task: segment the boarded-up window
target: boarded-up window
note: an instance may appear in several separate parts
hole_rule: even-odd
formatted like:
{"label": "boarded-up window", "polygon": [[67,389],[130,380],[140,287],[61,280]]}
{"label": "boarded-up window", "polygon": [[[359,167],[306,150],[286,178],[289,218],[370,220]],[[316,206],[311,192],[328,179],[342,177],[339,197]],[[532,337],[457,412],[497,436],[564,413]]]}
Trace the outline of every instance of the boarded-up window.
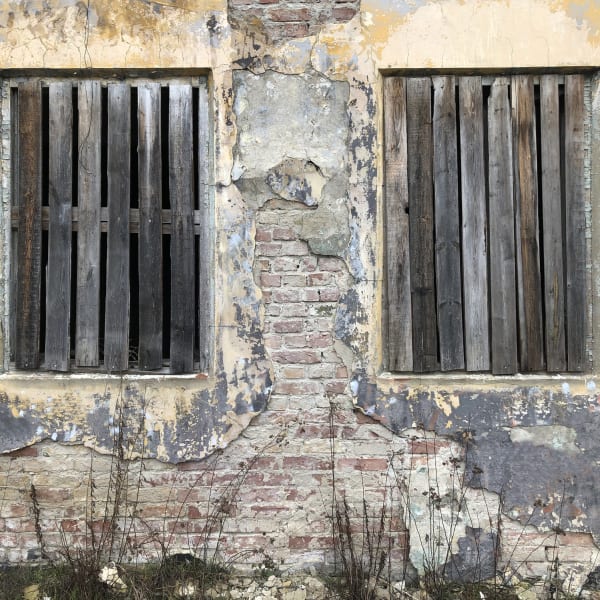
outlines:
{"label": "boarded-up window", "polygon": [[587,368],[584,164],[584,75],[485,77],[476,76],[386,77],[384,87],[386,266],[385,306],[388,368],[393,371],[422,372],[463,370],[495,373],[581,371]]}
{"label": "boarded-up window", "polygon": [[11,115],[12,213],[11,356],[17,368],[67,371],[73,368],[102,368],[109,372],[167,369],[176,374],[208,369],[212,297],[209,192],[210,121],[206,78],[196,78],[176,81],[20,80],[10,84]]}

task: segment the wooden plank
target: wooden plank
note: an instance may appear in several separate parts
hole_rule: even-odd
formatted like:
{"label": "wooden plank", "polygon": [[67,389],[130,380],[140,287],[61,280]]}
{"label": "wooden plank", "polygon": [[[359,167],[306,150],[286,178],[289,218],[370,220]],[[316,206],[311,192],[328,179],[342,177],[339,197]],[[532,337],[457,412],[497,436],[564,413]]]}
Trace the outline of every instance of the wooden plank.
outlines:
{"label": "wooden plank", "polygon": [[455,90],[455,77],[434,77],[433,150],[433,163],[435,198],[436,270],[437,309],[438,320],[440,365],[442,371],[464,369],[463,317],[462,312],[461,257],[457,145],[457,132]]}
{"label": "wooden plank", "polygon": [[198,186],[200,225],[198,244],[199,268],[199,312],[198,316],[199,344],[199,371],[204,372],[210,371],[213,352],[214,316],[214,241],[213,234],[214,226],[213,193],[211,185],[211,176],[213,171],[212,152],[212,121],[209,108],[208,88],[206,80],[201,79],[198,90]]}
{"label": "wooden plank", "polygon": [[431,87],[430,78],[407,78],[407,158],[410,234],[410,269],[413,341],[413,370],[417,372],[432,371],[438,369],[437,325],[435,291],[434,250],[434,214],[432,164]]}
{"label": "wooden plank", "polygon": [[520,365],[522,371],[539,371],[544,369],[543,333],[542,324],[542,292],[541,281],[538,212],[537,167],[534,94],[533,81],[530,75],[517,75],[512,77],[512,95],[515,192],[515,201],[518,205],[519,224],[518,228],[519,236],[517,240],[520,250],[519,254],[518,277],[520,308],[519,313]]}
{"label": "wooden plank", "polygon": [[462,215],[463,290],[466,366],[468,371],[481,371],[490,369],[488,288],[486,234],[486,204],[483,117],[483,102],[481,77],[461,77],[459,81],[461,169]]}
{"label": "wooden plank", "polygon": [[541,76],[540,89],[540,124],[541,138],[539,147],[541,152],[542,183],[543,251],[546,367],[549,372],[557,372],[567,370],[565,342],[563,256],[564,247],[561,184],[561,166],[559,96],[558,79],[556,75]]}
{"label": "wooden plank", "polygon": [[515,284],[515,260],[513,178],[511,116],[507,81],[499,80],[492,84],[488,105],[489,193],[490,281],[491,311],[491,357],[493,374],[512,374],[518,371],[517,336],[517,302]]}
{"label": "wooden plank", "polygon": [[130,185],[130,150],[131,126],[130,105],[131,99],[129,85],[120,83],[108,85],[108,142],[107,165],[108,177],[107,196],[109,216],[108,228],[105,314],[104,359],[105,368],[110,372],[122,372],[128,368],[129,298],[129,227]]}
{"label": "wooden plank", "polygon": [[42,121],[41,88],[38,80],[31,80],[18,85],[19,100],[18,139],[19,157],[18,155],[19,198],[18,202],[20,209],[18,247],[19,280],[17,284],[15,358],[16,367],[22,369],[38,369],[40,362],[39,349],[40,341],[41,243],[42,239],[41,218],[42,187],[41,178],[42,161],[41,138]]}
{"label": "wooden plank", "polygon": [[49,84],[49,124],[48,191],[49,199],[48,262],[47,271],[46,298],[45,367],[50,370],[68,371],[70,363],[70,313],[71,291],[71,237],[72,180],[73,100],[72,84],[63,82]]}
{"label": "wooden plank", "polygon": [[146,370],[162,368],[163,350],[163,331],[162,316],[163,310],[162,243],[161,220],[162,196],[160,118],[161,114],[160,97],[160,83],[150,83],[138,86],[138,177],[139,199],[139,331],[139,369]]}
{"label": "wooden plank", "polygon": [[567,289],[566,296],[567,342],[567,358],[569,371],[583,371],[587,366],[585,351],[586,321],[585,235],[584,169],[584,78],[581,74],[565,76],[565,177]]}
{"label": "wooden plank", "polygon": [[77,290],[75,360],[77,366],[95,367],[99,365],[99,350],[98,346],[100,309],[100,235],[101,185],[101,88],[99,82],[83,81],[78,84],[78,207],[72,210],[73,217],[77,214],[78,221],[77,246]]}
{"label": "wooden plank", "polygon": [[387,337],[388,369],[392,371],[412,371],[413,366],[411,296],[410,291],[410,272],[407,158],[406,117],[406,90],[405,79],[400,77],[389,77],[384,79],[384,123],[385,139],[384,162],[385,169],[384,174],[386,254],[386,297],[387,323],[385,329]]}
{"label": "wooden plank", "polygon": [[19,191],[19,160],[18,162],[19,153],[18,140],[19,142],[18,127],[18,89],[11,89],[10,101],[11,137],[11,211],[17,211],[17,218],[12,224],[11,238],[10,287],[9,341],[10,347],[10,361],[15,361],[16,327],[16,315],[17,311],[16,307],[18,274],[18,230],[19,218],[18,213]]}
{"label": "wooden plank", "polygon": [[171,318],[170,341],[170,368],[172,373],[192,372],[193,368],[195,295],[194,242],[192,215],[194,194],[193,189],[193,162],[191,158],[193,150],[193,128],[192,87],[187,85],[174,85],[169,87],[169,187],[172,216],[171,257]]}
{"label": "wooden plank", "polygon": [[[140,213],[139,209],[132,208],[129,212],[129,233],[139,233]],[[160,215],[162,225],[161,232],[168,235],[171,233],[171,213],[170,209],[162,209]],[[100,232],[108,232],[108,209],[102,206],[99,210],[99,214]],[[194,234],[199,235],[201,230],[201,210],[194,210],[193,215]],[[72,209],[72,230],[76,232],[81,229],[79,222],[79,207],[75,206]],[[42,206],[41,220],[43,230],[47,230],[49,222],[49,208],[46,206]],[[19,208],[14,206],[11,210],[11,226],[17,231],[19,219]]]}

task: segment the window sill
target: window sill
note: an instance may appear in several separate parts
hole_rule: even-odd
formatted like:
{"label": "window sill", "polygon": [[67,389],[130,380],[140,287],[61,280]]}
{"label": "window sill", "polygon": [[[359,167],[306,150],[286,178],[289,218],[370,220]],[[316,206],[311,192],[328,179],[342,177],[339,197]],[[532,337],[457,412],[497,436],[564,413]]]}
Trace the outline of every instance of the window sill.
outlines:
{"label": "window sill", "polygon": [[384,371],[378,375],[377,382],[379,386],[425,387],[435,387],[439,388],[450,387],[456,388],[461,387],[470,388],[483,386],[487,388],[528,387],[539,387],[558,388],[562,391],[566,391],[565,386],[585,386],[590,393],[595,391],[597,374],[593,373],[563,373],[551,374],[547,373],[504,375],[493,375],[489,373],[482,373],[446,372],[417,374],[413,373],[397,373]]}

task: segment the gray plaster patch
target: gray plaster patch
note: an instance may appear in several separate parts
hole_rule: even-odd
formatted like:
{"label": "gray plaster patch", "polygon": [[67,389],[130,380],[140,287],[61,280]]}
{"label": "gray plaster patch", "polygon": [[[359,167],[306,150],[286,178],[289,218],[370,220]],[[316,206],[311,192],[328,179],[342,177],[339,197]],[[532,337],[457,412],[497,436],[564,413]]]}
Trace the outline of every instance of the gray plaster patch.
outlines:
{"label": "gray plaster patch", "polygon": [[308,242],[311,251],[316,254],[334,256],[342,256],[348,245],[350,236],[348,221],[349,217],[346,205],[341,201],[320,206],[317,210],[304,215],[300,236]]}
{"label": "gray plaster patch", "polygon": [[285,200],[300,202],[310,207],[318,204],[326,181],[316,165],[310,161],[286,158],[267,173],[266,182],[273,194]]}
{"label": "gray plaster patch", "polygon": [[577,433],[574,429],[558,425],[553,426],[537,426],[525,428],[514,427],[510,431],[510,438],[513,443],[529,443],[538,446],[544,446],[553,449],[570,453],[579,453],[580,451],[575,443],[577,438]]}
{"label": "gray plaster patch", "polygon": [[[297,75],[288,75],[270,71],[257,75],[244,71],[237,71],[232,75],[235,95],[234,107],[238,135],[234,153],[234,164],[232,170],[232,178],[246,199],[256,202],[260,205],[283,191],[284,185],[278,183],[275,174],[282,165],[290,164],[290,159],[309,164],[326,180],[346,170],[347,148],[349,121],[347,106],[349,95],[348,83],[331,81],[314,71]],[[273,187],[281,186],[280,191],[274,192]],[[310,170],[305,170],[304,175],[310,175]]]}

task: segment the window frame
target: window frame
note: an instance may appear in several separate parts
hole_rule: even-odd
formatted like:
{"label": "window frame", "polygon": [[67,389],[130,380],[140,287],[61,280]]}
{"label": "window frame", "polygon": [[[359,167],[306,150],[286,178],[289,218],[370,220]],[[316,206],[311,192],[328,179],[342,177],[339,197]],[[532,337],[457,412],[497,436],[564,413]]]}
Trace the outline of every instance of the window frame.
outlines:
{"label": "window frame", "polygon": [[[210,72],[205,70],[194,70],[190,72],[167,70],[156,71],[134,70],[68,72],[47,70],[41,71],[4,72],[0,80],[0,204],[0,247],[3,251],[3,259],[0,263],[0,300],[0,367],[4,372],[19,375],[59,376],[68,377],[89,375],[112,376],[101,361],[97,367],[76,366],[76,361],[72,360],[68,371],[48,370],[41,357],[39,368],[34,370],[16,369],[15,363],[10,361],[11,349],[11,305],[12,301],[11,266],[15,249],[12,233],[13,213],[11,199],[14,192],[14,170],[12,156],[12,121],[15,117],[15,109],[11,104],[11,88],[20,82],[37,79],[42,86],[52,82],[69,82],[75,87],[82,81],[94,81],[103,86],[114,83],[126,83],[136,87],[145,84],[158,83],[161,87],[182,84],[196,86],[206,102],[201,101],[197,117],[206,134],[203,139],[206,161],[198,161],[198,175],[197,208],[192,207],[195,252],[205,260],[200,260],[196,275],[202,290],[198,304],[199,310],[195,318],[201,320],[197,326],[204,329],[204,334],[194,342],[199,354],[200,362],[194,362],[193,369],[184,373],[171,373],[170,364],[154,370],[142,370],[138,367],[131,368],[130,362],[124,371],[113,370],[114,375],[137,378],[154,377],[196,377],[201,374],[208,376],[213,372],[215,303],[214,290],[215,241],[214,224],[214,151],[215,121],[213,113],[213,86]],[[75,282],[77,265],[73,264],[71,280]],[[137,140],[131,140],[132,147],[137,146]],[[40,297],[40,303],[45,303],[46,299]]]}
{"label": "window frame", "polygon": [[[400,381],[409,386],[430,382],[434,386],[445,380],[468,384],[487,379],[492,383],[501,385],[518,381],[540,383],[553,379],[581,380],[596,375],[598,360],[594,361],[594,353],[600,346],[591,333],[600,329],[600,267],[600,241],[595,242],[591,232],[600,232],[600,211],[591,209],[600,203],[600,73],[594,67],[574,67],[558,69],[545,68],[493,70],[433,69],[380,69],[378,93],[381,102],[378,114],[379,142],[378,170],[380,174],[378,189],[380,212],[378,235],[382,242],[378,253],[380,268],[379,302],[381,319],[377,334],[378,344],[378,376],[383,386],[385,381]],[[585,365],[582,371],[568,371],[552,372],[548,371],[522,372],[519,365],[516,373],[493,374],[491,370],[451,370],[443,371],[439,368],[433,371],[397,370],[390,369],[389,348],[389,305],[387,300],[388,254],[386,200],[386,179],[387,153],[385,129],[386,93],[386,79],[396,76],[408,78],[415,77],[453,76],[458,80],[461,76],[472,75],[481,76],[483,85],[489,85],[493,80],[520,74],[533,76],[535,83],[539,83],[540,75],[554,74],[561,78],[568,74],[582,74],[584,78],[584,179],[583,186],[585,210],[585,266],[586,298]],[[408,177],[403,184],[399,192],[408,195]]]}

